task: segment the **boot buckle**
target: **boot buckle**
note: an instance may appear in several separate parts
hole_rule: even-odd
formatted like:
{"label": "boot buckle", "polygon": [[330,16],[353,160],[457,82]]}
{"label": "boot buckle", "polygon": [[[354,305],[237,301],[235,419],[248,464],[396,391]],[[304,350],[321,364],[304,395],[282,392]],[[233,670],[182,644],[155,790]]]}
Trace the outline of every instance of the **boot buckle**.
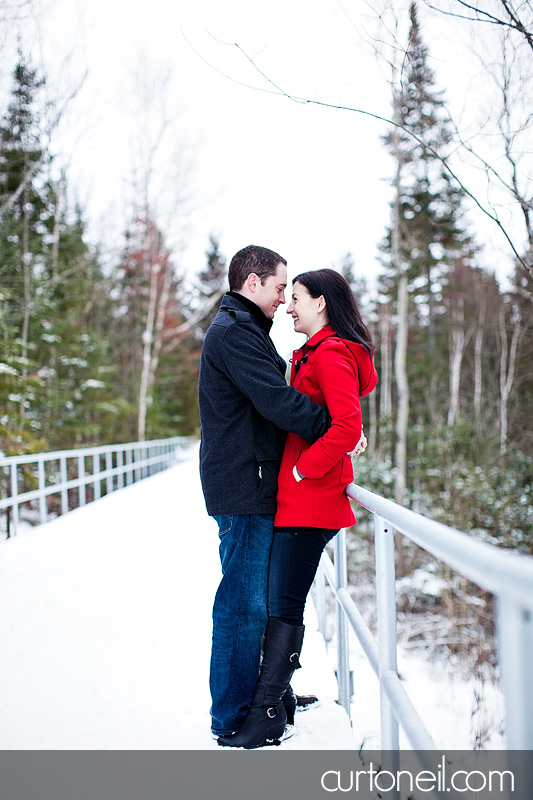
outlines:
{"label": "boot buckle", "polygon": [[277,716],[277,712],[275,708],[273,707],[271,707],[266,710],[266,712],[267,716],[271,719],[273,719]]}
{"label": "boot buckle", "polygon": [[299,653],[297,652],[293,652],[289,657],[289,662],[293,665],[297,665],[297,668],[301,666],[299,662]]}

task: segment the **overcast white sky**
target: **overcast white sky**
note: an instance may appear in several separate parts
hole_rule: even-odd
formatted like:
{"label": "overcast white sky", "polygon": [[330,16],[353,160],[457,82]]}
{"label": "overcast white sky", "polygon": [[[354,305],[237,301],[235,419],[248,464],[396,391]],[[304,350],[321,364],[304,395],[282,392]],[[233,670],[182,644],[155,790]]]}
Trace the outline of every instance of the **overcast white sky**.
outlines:
{"label": "overcast white sky", "polygon": [[[289,277],[304,269],[333,265],[349,250],[354,256],[358,274],[375,277],[377,247],[388,221],[389,179],[393,168],[379,137],[387,130],[384,124],[362,115],[291,102],[285,98],[243,87],[215,70],[220,70],[243,82],[271,89],[237,49],[221,42],[237,42],[275,82],[293,94],[365,109],[388,117],[390,93],[385,69],[377,63],[369,43],[375,24],[369,3],[352,0],[224,0],[35,0],[36,17],[24,29],[36,62],[42,64],[50,77],[50,94],[66,95],[88,70],[82,89],[69,108],[62,131],[61,156],[69,160],[69,185],[89,212],[92,238],[119,243],[131,209],[133,165],[141,127],[135,121],[145,119],[152,133],[159,128],[164,104],[169,122],[154,163],[152,194],[161,209],[172,209],[163,222],[170,244],[182,248],[178,264],[190,274],[202,267],[209,234],[217,234],[227,257],[248,243],[262,244],[278,251],[289,260]],[[460,109],[479,78],[479,65],[465,61],[467,35],[444,21],[425,23],[425,10],[421,3],[420,14],[435,69],[448,101]],[[478,214],[473,217],[483,239],[492,240],[486,264],[505,271],[508,258],[503,239]],[[10,59],[2,59],[2,87],[11,68]],[[143,91],[150,100],[140,114],[139,94]],[[169,73],[167,92],[161,91],[163,73]],[[173,200],[180,188],[181,204],[176,210]],[[16,46],[16,28],[12,25],[11,47]]]}

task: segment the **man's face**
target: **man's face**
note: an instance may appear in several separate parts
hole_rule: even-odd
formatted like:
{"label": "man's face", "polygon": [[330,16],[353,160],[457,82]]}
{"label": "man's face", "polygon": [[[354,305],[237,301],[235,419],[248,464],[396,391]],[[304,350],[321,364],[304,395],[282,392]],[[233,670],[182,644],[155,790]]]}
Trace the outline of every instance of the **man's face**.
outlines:
{"label": "man's face", "polygon": [[285,303],[285,291],[287,284],[287,272],[286,267],[281,261],[278,265],[276,273],[266,278],[264,284],[260,283],[259,278],[256,286],[256,290],[254,294],[253,300],[261,309],[267,318],[272,319],[279,305]]}

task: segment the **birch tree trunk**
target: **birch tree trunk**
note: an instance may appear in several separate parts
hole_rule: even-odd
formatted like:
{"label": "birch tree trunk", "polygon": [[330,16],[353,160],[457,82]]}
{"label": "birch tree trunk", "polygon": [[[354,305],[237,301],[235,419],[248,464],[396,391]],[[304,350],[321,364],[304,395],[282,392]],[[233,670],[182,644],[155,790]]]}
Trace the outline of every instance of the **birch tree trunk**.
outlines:
{"label": "birch tree trunk", "polygon": [[514,378],[518,342],[520,330],[520,319],[518,316],[514,324],[512,337],[510,349],[509,349],[505,317],[505,309],[501,308],[499,322],[501,347],[500,370],[500,454],[503,458],[507,452],[508,430],[508,401]]}
{"label": "birch tree trunk", "polygon": [[168,305],[172,280],[172,266],[169,259],[165,259],[161,293],[157,306],[157,312],[155,322],[155,329],[152,356],[150,366],[148,380],[148,393],[150,397],[155,383],[155,376],[163,344],[163,334],[166,314],[168,309]]}
{"label": "birch tree trunk", "polygon": [[390,305],[388,303],[379,305],[380,356],[381,362],[380,387],[380,405],[379,409],[380,429],[380,449],[382,453],[382,457],[389,456],[389,449],[385,450],[390,429],[392,410],[392,387],[390,341]]}
{"label": "birch tree trunk", "polygon": [[479,317],[474,346],[474,410],[475,424],[477,432],[481,433],[482,386],[482,350],[486,311],[486,302],[483,297],[479,311]]}
{"label": "birch tree trunk", "polygon": [[146,418],[148,402],[148,386],[152,355],[152,348],[158,289],[158,277],[160,270],[160,264],[152,257],[153,247],[152,241],[153,237],[153,232],[151,232],[148,250],[148,257],[150,261],[150,288],[148,308],[147,313],[145,327],[143,334],[143,350],[142,369],[139,396],[138,429],[138,441],[144,441],[146,432]]}
{"label": "birch tree trunk", "polygon": [[[398,504],[403,505],[404,501],[407,475],[407,435],[409,408],[409,390],[406,367],[407,359],[408,305],[408,291],[407,274],[402,268],[399,276],[398,299],[398,326],[395,359],[395,371],[398,394],[398,403],[396,425],[395,465],[396,469],[395,499]],[[404,543],[402,535],[397,535],[396,544],[398,555],[398,573],[401,578],[407,571]]]}
{"label": "birch tree trunk", "polygon": [[[409,411],[409,389],[407,371],[408,309],[408,282],[407,273],[402,262],[400,238],[401,165],[397,132],[394,136],[394,145],[396,161],[394,221],[392,233],[392,244],[393,260],[398,274],[397,333],[394,366],[398,397],[396,424],[395,465],[396,470],[395,499],[398,504],[402,505],[404,501],[407,476],[407,435]],[[396,543],[398,555],[398,573],[401,577],[406,574],[406,561],[403,537],[397,534]]]}
{"label": "birch tree trunk", "polygon": [[450,385],[450,402],[447,419],[447,423],[448,427],[452,427],[455,423],[458,416],[459,406],[459,391],[461,371],[461,366],[465,342],[465,334],[462,328],[456,327],[452,332],[452,346],[450,354],[450,375],[449,379]]}
{"label": "birch tree trunk", "polygon": [[409,408],[409,390],[406,366],[407,361],[408,307],[408,294],[407,275],[403,269],[399,275],[398,298],[398,323],[395,359],[395,374],[398,393],[398,405],[396,421],[396,437],[395,464],[397,472],[396,477],[395,499],[397,503],[402,504],[404,500],[407,472],[407,432]]}
{"label": "birch tree trunk", "polygon": [[377,406],[376,393],[374,390],[369,397],[369,417],[370,429],[368,439],[368,453],[371,457],[376,452],[377,434]]}
{"label": "birch tree trunk", "polygon": [[450,352],[450,375],[449,379],[450,391],[450,403],[448,412],[447,423],[448,427],[452,427],[457,420],[459,415],[460,395],[461,370],[465,347],[471,335],[466,336],[464,329],[464,305],[462,297],[459,301],[458,311],[454,316],[454,326],[452,330],[452,346]]}
{"label": "birch tree trunk", "polygon": [[[366,435],[368,440],[367,453],[371,458],[375,454],[377,442],[377,392],[375,391],[368,396],[368,423]],[[371,336],[374,343],[377,340],[375,326],[373,321],[369,321],[368,328]]]}
{"label": "birch tree trunk", "polygon": [[[398,397],[398,404],[396,420],[396,432],[395,465],[397,472],[396,476],[395,497],[397,503],[403,504],[406,484],[406,457],[407,431],[409,408],[409,390],[407,372],[408,301],[408,284],[407,273],[403,266],[400,245],[400,209],[401,187],[400,178],[401,168],[398,152],[397,157],[397,170],[395,180],[395,189],[396,193],[392,237],[393,260],[398,274],[398,297],[397,312],[398,318],[395,357],[394,363]],[[395,149],[398,150],[397,135],[395,134]]]}

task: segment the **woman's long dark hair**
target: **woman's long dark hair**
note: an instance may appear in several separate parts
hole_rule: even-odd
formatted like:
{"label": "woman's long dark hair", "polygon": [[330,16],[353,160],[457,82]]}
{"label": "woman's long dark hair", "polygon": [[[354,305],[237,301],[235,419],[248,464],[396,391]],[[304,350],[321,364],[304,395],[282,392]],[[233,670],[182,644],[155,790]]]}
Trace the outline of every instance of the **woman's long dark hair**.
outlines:
{"label": "woman's long dark hair", "polygon": [[304,272],[294,278],[293,283],[299,282],[305,287],[311,296],[316,299],[323,295],[326,302],[329,323],[340,337],[361,344],[371,355],[376,347],[366,326],[363,322],[356,302],[349,284],[341,274],[332,269],[325,268],[314,271]]}

